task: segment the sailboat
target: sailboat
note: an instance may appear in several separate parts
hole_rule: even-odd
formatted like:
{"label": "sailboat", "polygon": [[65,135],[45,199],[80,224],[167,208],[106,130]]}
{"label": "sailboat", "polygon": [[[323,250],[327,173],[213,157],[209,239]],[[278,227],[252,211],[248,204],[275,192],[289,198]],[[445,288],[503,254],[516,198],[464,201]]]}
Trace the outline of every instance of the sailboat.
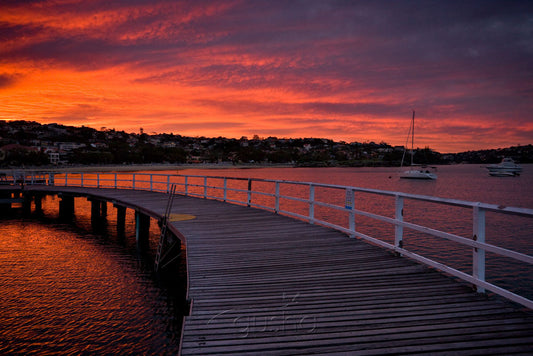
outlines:
{"label": "sailboat", "polygon": [[[414,129],[415,111],[413,110],[411,125],[409,131],[407,140],[409,140],[409,135],[411,139],[411,160],[410,164],[411,168],[407,170],[400,173],[400,178],[409,179],[420,179],[433,180],[437,179],[437,175],[429,170],[427,166],[422,165],[418,165],[419,168],[413,168],[418,166],[413,163],[414,155]],[[401,164],[403,168],[403,163],[405,155],[405,149],[404,154],[402,158],[402,162]]]}

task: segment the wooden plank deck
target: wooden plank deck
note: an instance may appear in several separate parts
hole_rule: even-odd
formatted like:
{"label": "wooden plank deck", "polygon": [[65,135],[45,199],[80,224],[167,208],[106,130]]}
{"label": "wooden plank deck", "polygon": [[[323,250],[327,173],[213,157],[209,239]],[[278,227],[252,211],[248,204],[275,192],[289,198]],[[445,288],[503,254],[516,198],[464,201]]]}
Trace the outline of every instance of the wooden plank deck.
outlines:
{"label": "wooden plank deck", "polygon": [[[188,274],[189,278],[188,293],[192,303],[190,316],[185,317],[180,354],[187,355],[211,355],[234,354],[265,355],[331,354],[348,355],[418,354],[533,354],[533,313],[514,304],[475,293],[469,286],[409,260],[336,231],[260,210],[211,200],[176,196],[172,213],[194,215],[196,219],[173,222],[172,229],[178,230],[186,240]],[[165,208],[166,194],[128,190],[49,187],[25,187],[29,189],[60,191],[92,195],[131,207],[140,207],[147,215],[162,216]]]}

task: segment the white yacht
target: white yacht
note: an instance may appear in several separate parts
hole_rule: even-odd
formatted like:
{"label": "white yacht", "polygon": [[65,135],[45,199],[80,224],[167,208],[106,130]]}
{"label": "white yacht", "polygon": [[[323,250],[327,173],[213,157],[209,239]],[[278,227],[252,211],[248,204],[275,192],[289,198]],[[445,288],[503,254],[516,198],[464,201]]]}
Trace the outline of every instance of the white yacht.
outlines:
{"label": "white yacht", "polygon": [[519,176],[522,171],[522,167],[514,162],[513,158],[503,158],[500,164],[496,164],[490,165],[486,167],[489,172],[489,175],[494,176]]}
{"label": "white yacht", "polygon": [[433,180],[437,179],[437,175],[428,169],[423,167],[422,165],[420,169],[411,169],[400,173],[400,178],[409,179],[429,179]]}

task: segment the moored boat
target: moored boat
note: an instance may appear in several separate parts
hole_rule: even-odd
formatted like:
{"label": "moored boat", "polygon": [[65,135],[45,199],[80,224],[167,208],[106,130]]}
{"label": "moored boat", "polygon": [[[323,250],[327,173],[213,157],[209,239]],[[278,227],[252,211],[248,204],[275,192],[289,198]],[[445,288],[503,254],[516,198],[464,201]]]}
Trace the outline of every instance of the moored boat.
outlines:
{"label": "moored boat", "polygon": [[420,169],[413,169],[407,170],[401,173],[400,174],[400,178],[413,179],[437,179],[437,175],[431,172],[426,168],[422,165]]}
{"label": "moored boat", "polygon": [[[433,180],[437,179],[437,175],[429,170],[429,167],[423,165],[418,168],[413,168],[417,166],[413,161],[414,159],[414,129],[415,111],[413,110],[412,120],[408,136],[408,141],[411,137],[411,148],[410,152],[411,156],[410,169],[404,171],[399,174],[400,178],[407,179],[422,179]],[[404,157],[402,157],[402,168],[403,166]],[[405,157],[405,150],[404,155]]]}
{"label": "moored boat", "polygon": [[507,157],[502,160],[500,164],[495,164],[487,166],[486,168],[489,172],[489,175],[494,176],[519,176],[522,171],[522,167],[514,162],[512,158]]}

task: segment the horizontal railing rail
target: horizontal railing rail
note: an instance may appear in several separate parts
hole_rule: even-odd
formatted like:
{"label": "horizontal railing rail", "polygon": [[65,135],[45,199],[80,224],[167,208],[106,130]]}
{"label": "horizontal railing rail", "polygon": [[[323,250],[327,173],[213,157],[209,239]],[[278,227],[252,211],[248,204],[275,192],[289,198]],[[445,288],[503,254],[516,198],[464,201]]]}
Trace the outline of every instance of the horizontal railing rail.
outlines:
{"label": "horizontal railing rail", "polygon": [[[475,285],[478,292],[490,291],[533,309],[533,301],[489,282],[485,280],[486,251],[531,265],[533,265],[533,256],[494,245],[486,242],[486,212],[533,218],[533,209],[512,207],[453,199],[347,186],[318,183],[255,178],[191,175],[176,175],[141,173],[47,173],[35,173],[15,174],[11,177],[1,177],[7,182],[23,184],[44,184],[60,186],[67,186],[148,190],[168,193],[174,184],[177,188],[176,193],[188,196],[216,200],[263,209],[328,227],[341,231],[352,237],[357,237],[383,247],[437,269]],[[472,225],[471,236],[465,237],[404,220],[405,201],[416,201],[471,209]],[[448,265],[409,250],[404,243],[404,229],[418,232],[458,243],[472,249],[472,273],[466,273]],[[394,199],[391,217],[386,215],[357,208],[355,200],[356,193],[377,195]],[[368,218],[392,226],[394,230],[394,243],[388,242],[360,231],[356,228],[356,216]],[[344,226],[330,219],[322,218],[315,213],[318,208],[324,208],[348,215],[348,223]],[[318,188],[338,192],[336,196],[344,196],[344,205],[317,197]],[[282,193],[282,188],[294,194]],[[299,205],[299,210],[290,204]]]}

